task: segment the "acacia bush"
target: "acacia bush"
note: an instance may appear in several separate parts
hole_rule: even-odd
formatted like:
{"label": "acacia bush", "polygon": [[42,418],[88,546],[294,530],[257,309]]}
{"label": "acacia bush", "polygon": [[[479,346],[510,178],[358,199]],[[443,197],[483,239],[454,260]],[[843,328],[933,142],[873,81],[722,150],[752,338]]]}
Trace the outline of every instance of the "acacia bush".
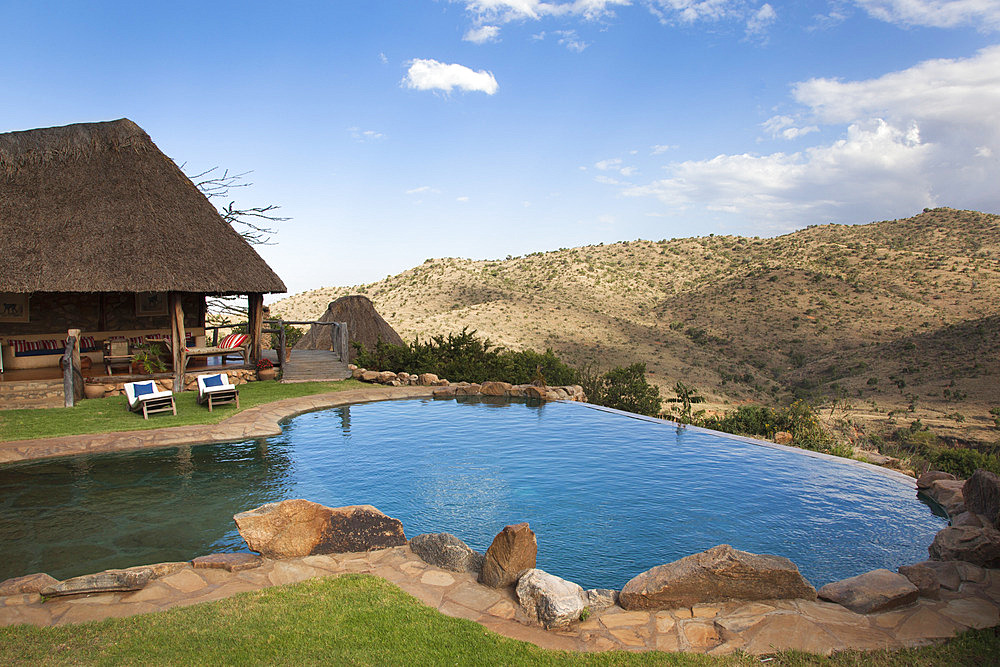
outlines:
{"label": "acacia bush", "polygon": [[658,416],[663,405],[658,386],[649,384],[646,378],[646,363],[637,363],[626,367],[616,367],[601,375],[597,375],[587,372],[581,373],[581,383],[590,403],[603,406],[649,416]]}

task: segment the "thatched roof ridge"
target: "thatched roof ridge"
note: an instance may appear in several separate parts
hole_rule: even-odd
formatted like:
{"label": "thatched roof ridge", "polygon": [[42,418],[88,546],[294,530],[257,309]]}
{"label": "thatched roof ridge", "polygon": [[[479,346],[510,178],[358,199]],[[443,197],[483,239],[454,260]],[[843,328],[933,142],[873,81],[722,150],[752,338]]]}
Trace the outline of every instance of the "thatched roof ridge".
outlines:
{"label": "thatched roof ridge", "polygon": [[286,292],[285,285],[253,248],[221,218],[213,205],[137,124],[127,119],[0,134],[0,243],[4,260],[0,265],[0,292],[153,292],[172,291],[226,294]]}
{"label": "thatched roof ridge", "polygon": [[[373,350],[379,340],[396,345],[403,345],[404,341],[399,335],[377,311],[369,298],[362,295],[347,295],[339,298],[329,304],[327,310],[318,320],[324,322],[345,322],[347,326],[349,343],[362,342],[368,350]],[[295,346],[295,349],[332,349],[330,327],[313,325]],[[349,361],[356,361],[357,353],[352,344],[349,351]]]}

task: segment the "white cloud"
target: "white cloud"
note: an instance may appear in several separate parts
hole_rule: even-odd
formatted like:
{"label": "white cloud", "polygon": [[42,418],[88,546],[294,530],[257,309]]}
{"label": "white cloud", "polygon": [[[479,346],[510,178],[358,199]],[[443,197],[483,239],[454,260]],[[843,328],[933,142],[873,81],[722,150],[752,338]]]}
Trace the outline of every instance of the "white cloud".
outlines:
{"label": "white cloud", "polygon": [[379,62],[382,64],[388,64],[388,59],[385,53],[381,51],[378,55]]}
{"label": "white cloud", "polygon": [[498,84],[492,73],[485,70],[475,71],[463,65],[442,63],[432,59],[415,59],[410,61],[407,73],[402,82],[407,87],[419,90],[439,90],[449,93],[455,88],[465,91],[477,91],[492,95],[498,91]]}
{"label": "white cloud", "polygon": [[405,191],[405,194],[409,195],[428,194],[439,194],[440,190],[424,185],[426,186],[421,186]]}
{"label": "white cloud", "polygon": [[611,14],[614,6],[623,6],[631,4],[630,0],[572,0],[568,2],[546,2],[542,0],[462,0],[468,12],[474,15],[479,22],[495,21],[500,22],[528,19],[538,19],[544,16],[577,16],[592,20]]}
{"label": "white cloud", "polygon": [[756,12],[752,13],[747,21],[746,28],[747,35],[754,36],[758,36],[766,32],[769,27],[774,23],[777,18],[777,14],[770,4],[764,3]]}
{"label": "white cloud", "polygon": [[651,150],[652,155],[659,155],[671,150],[675,150],[679,147],[675,145],[654,145]]}
{"label": "white cloud", "polygon": [[372,130],[361,130],[358,126],[348,128],[348,131],[354,140],[361,142],[373,141],[385,138],[385,134]]}
{"label": "white cloud", "polygon": [[463,37],[463,40],[479,44],[498,41],[500,30],[499,26],[489,25],[483,25],[478,27],[469,29]]}
{"label": "white cloud", "polygon": [[558,43],[570,50],[579,53],[586,49],[589,45],[589,44],[580,39],[575,30],[562,30],[555,33],[558,37]]}
{"label": "white cloud", "polygon": [[995,0],[856,0],[857,4],[875,18],[891,23],[912,26],[921,26],[943,28],[951,28],[963,26],[972,26],[984,30],[1000,30],[1000,3]]}
{"label": "white cloud", "polygon": [[463,203],[468,202],[470,201],[470,197],[466,196],[460,196],[456,198],[457,203],[458,202],[462,202]]}
{"label": "white cloud", "polygon": [[616,169],[622,164],[622,160],[618,158],[613,159],[608,159],[597,162],[594,166],[598,169],[603,170]]}
{"label": "white cloud", "polygon": [[965,59],[923,61],[909,69],[862,81],[815,79],[793,85],[793,100],[803,106],[798,114],[774,116],[762,126],[775,137],[796,139],[823,126],[842,135],[832,143],[820,143],[793,153],[749,154],[725,154],[709,159],[678,162],[667,165],[668,177],[647,184],[622,187],[623,193],[633,196],[654,196],[673,209],[693,207],[731,213],[752,221],[769,221],[778,229],[830,219],[867,220],[910,214],[926,206],[946,205],[992,211],[1000,210],[1000,161],[991,157],[1000,153],[1000,46],[993,46]]}

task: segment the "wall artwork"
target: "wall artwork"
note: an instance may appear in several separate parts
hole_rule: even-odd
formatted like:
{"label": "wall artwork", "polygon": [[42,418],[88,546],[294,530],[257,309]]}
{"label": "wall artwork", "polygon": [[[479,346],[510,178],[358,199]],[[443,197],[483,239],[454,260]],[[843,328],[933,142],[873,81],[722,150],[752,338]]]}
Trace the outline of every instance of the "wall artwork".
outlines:
{"label": "wall artwork", "polygon": [[149,292],[145,293],[136,293],[136,315],[141,317],[150,316],[161,316],[167,314],[168,304],[167,294],[163,292]]}
{"label": "wall artwork", "polygon": [[0,322],[7,323],[25,323],[29,322],[29,294],[0,293]]}

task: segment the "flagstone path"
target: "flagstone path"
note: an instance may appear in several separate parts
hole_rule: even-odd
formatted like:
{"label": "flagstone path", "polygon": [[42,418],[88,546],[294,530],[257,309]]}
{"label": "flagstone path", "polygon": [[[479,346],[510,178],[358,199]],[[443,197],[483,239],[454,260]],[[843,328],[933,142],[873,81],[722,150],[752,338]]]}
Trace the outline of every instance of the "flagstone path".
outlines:
{"label": "flagstone path", "polygon": [[238,593],[344,573],[367,573],[382,577],[446,615],[472,620],[502,635],[550,649],[581,651],[628,650],[660,650],[724,654],[740,649],[757,655],[790,648],[823,654],[845,649],[873,649],[918,646],[947,638],[968,629],[990,627],[1000,623],[1000,571],[963,567],[967,578],[957,592],[942,590],[942,600],[921,599],[917,604],[885,613],[860,615],[832,602],[793,600],[704,604],[664,611],[627,612],[616,606],[593,614],[587,620],[558,631],[547,631],[528,622],[511,589],[495,590],[476,583],[475,575],[444,570],[425,563],[406,546],[370,552],[311,556],[282,560],[265,559],[260,567],[236,572],[177,563],[175,570],[135,592],[94,594],[52,598],[45,602],[36,594],[0,597],[0,625],[27,624],[39,626],[62,625],[151,612],[226,598]]}

